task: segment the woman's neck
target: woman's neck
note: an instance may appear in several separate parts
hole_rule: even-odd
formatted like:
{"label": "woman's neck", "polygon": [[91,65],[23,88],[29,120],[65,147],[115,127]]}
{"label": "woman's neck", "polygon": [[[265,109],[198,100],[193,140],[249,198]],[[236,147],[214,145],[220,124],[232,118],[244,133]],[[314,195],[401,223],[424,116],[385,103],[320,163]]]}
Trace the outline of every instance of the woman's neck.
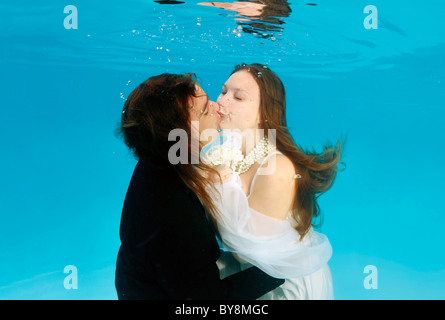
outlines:
{"label": "woman's neck", "polygon": [[242,152],[244,156],[245,156],[251,152],[262,138],[264,137],[264,131],[262,134],[260,129],[253,129],[251,130],[246,130],[243,132],[242,147]]}

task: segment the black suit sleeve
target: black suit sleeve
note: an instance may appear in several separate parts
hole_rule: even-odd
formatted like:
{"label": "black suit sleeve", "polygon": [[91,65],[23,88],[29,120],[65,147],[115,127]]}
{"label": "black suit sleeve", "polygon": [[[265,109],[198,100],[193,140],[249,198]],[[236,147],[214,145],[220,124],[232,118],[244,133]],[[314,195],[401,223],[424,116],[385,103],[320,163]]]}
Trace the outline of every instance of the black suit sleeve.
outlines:
{"label": "black suit sleeve", "polygon": [[159,232],[156,241],[158,245],[152,246],[152,255],[156,257],[157,264],[156,269],[157,276],[163,285],[164,290],[175,299],[244,299],[249,300],[256,299],[282,284],[284,280],[272,278],[257,268],[253,267],[221,280],[216,262],[220,255],[219,248],[209,221],[206,218],[204,210],[198,199],[190,191],[183,194],[176,194],[166,206],[166,213],[170,215],[169,220],[164,227],[164,232]]}

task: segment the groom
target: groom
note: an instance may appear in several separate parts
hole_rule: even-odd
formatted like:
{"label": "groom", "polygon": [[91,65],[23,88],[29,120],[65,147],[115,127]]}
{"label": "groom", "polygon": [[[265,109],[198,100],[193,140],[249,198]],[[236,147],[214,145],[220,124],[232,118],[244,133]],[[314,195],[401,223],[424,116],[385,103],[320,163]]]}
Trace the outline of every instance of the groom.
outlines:
{"label": "groom", "polygon": [[[195,83],[193,76],[164,74],[149,79],[134,90],[127,99],[122,116],[122,133],[126,143],[137,155],[138,161],[128,188],[123,208],[120,229],[121,245],[117,257],[115,284],[119,299],[172,299],[176,300],[205,299],[221,300],[226,299],[256,299],[284,283],[284,280],[272,278],[255,266],[221,280],[217,262],[221,254],[213,226],[203,205],[192,188],[204,178],[194,169],[187,171],[181,167],[172,165],[166,158],[169,139],[167,135],[171,128],[179,128],[189,121],[195,111],[199,115],[200,129],[211,125],[216,128],[217,117],[212,116],[214,109],[206,111],[211,105],[206,97]],[[185,183],[178,172],[187,173],[189,184]],[[188,110],[181,113],[177,110]]]}

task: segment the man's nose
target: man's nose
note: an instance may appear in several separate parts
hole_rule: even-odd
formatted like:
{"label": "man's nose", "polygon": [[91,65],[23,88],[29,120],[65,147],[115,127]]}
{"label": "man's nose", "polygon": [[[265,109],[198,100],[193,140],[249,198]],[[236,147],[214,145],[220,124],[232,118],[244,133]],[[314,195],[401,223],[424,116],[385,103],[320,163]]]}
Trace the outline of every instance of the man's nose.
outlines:
{"label": "man's nose", "polygon": [[210,112],[217,112],[219,110],[219,106],[217,102],[211,101],[210,100],[210,104],[209,106]]}

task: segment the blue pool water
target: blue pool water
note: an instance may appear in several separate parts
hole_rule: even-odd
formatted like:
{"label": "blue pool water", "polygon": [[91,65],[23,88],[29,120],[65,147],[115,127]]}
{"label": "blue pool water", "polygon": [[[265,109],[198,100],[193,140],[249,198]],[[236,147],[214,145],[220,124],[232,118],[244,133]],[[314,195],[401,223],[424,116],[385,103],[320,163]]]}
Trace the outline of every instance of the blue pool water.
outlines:
{"label": "blue pool water", "polygon": [[[118,232],[122,203],[136,161],[114,134],[125,97],[141,82],[150,76],[165,72],[195,72],[211,99],[215,99],[235,64],[257,62],[266,64],[280,76],[286,87],[288,98],[288,124],[297,142],[302,146],[320,148],[327,139],[334,141],[343,135],[348,135],[343,157],[348,169],[339,174],[333,188],[319,199],[325,219],[321,231],[329,236],[334,252],[331,263],[336,299],[445,299],[445,213],[443,198],[445,174],[442,167],[445,155],[443,125],[445,118],[445,2],[439,0],[413,4],[402,1],[346,1],[288,2],[290,11],[259,21],[229,10],[201,5],[187,0],[177,4],[138,0],[101,2],[80,0],[75,2],[47,1],[34,2],[23,0],[0,4],[0,80],[1,96],[0,137],[0,299],[116,299],[114,284],[114,266],[119,243]],[[73,11],[63,12],[69,4],[77,8],[77,29],[65,29],[64,21]],[[372,12],[363,10],[370,4],[377,9],[376,29],[365,28],[364,22]],[[77,286],[65,279],[75,274],[63,272],[66,265],[77,268]],[[377,273],[364,273],[365,266],[374,266]],[[376,288],[366,287],[371,274]]]}

